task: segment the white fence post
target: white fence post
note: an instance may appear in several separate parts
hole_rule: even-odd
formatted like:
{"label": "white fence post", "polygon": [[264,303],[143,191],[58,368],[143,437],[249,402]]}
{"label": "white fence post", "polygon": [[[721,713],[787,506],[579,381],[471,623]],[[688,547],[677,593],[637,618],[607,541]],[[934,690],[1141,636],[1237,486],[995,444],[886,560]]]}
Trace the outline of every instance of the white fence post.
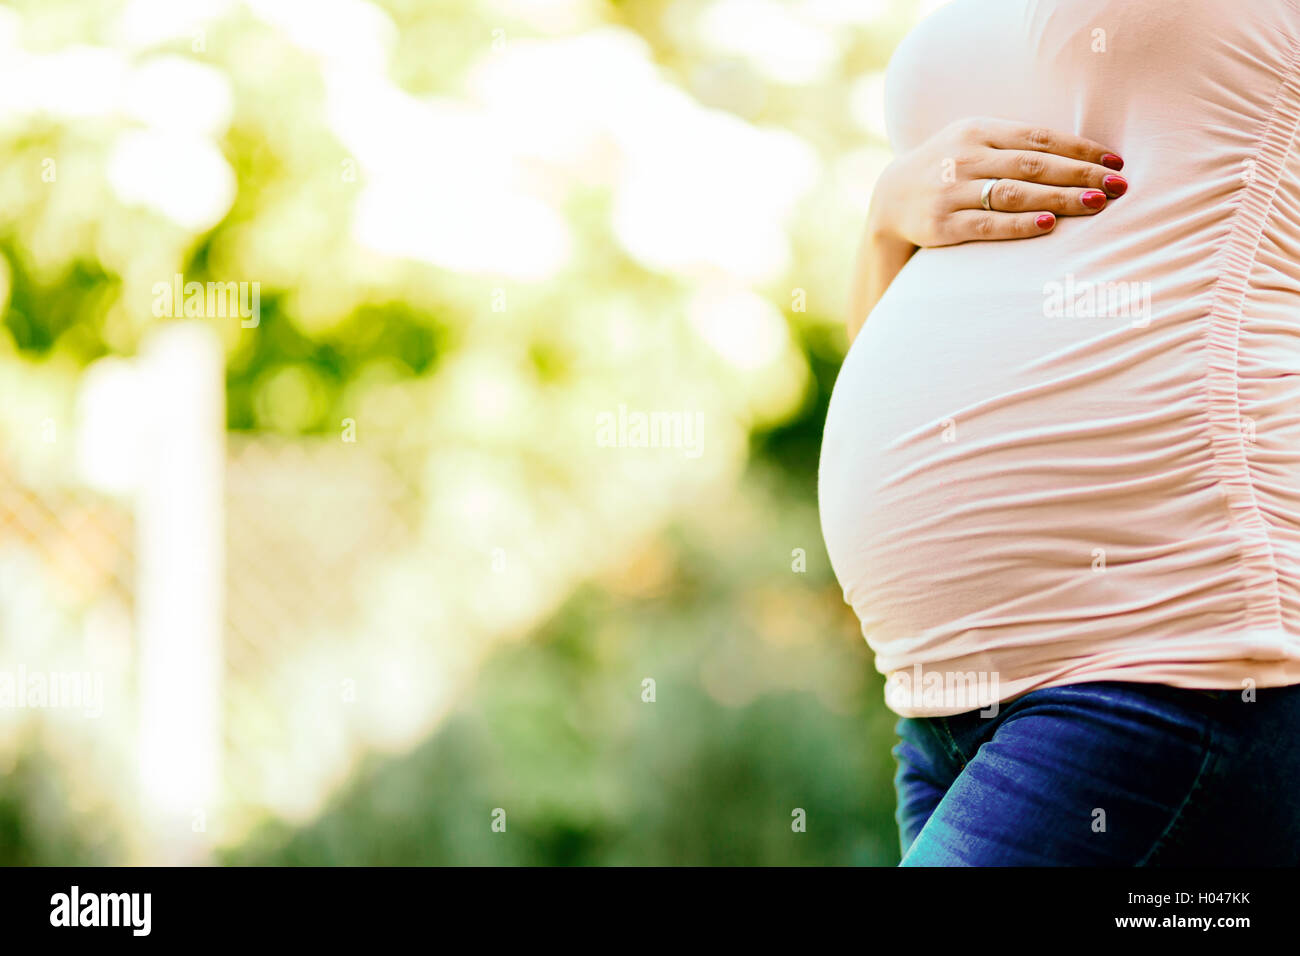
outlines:
{"label": "white fence post", "polygon": [[203,322],[168,322],[152,332],[139,357],[141,434],[137,490],[136,597],[139,649],[139,776],[150,863],[175,864],[201,862],[209,848],[208,833],[220,791],[225,557],[224,481],[225,439],[223,349],[215,332]]}

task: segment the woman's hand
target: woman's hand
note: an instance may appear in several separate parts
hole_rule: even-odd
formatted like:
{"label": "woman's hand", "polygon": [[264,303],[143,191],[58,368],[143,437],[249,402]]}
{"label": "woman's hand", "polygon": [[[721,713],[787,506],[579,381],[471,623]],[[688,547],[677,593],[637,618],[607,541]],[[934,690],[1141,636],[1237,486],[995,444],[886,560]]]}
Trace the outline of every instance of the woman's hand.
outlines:
{"label": "woman's hand", "polygon": [[[874,190],[866,232],[860,247],[850,301],[848,332],[852,340],[874,306],[916,249],[971,241],[1030,238],[1051,233],[1059,216],[1092,216],[1127,191],[1127,181],[1116,173],[1124,165],[1119,156],[1096,142],[1068,133],[998,119],[972,118],[953,123],[916,148],[895,158],[882,174]],[[988,180],[998,179],[989,192],[989,210],[984,209],[981,199]]]}
{"label": "woman's hand", "polygon": [[[875,189],[872,207],[873,231],[920,247],[943,246],[974,240],[992,240],[1036,237],[1051,231],[1058,216],[1094,215],[1127,190],[1127,181],[1117,174],[1123,160],[1101,144],[1067,133],[998,119],[974,118],[953,123],[911,151],[898,156],[885,171]],[[982,207],[981,196],[987,180],[998,179],[990,194],[989,211]]]}

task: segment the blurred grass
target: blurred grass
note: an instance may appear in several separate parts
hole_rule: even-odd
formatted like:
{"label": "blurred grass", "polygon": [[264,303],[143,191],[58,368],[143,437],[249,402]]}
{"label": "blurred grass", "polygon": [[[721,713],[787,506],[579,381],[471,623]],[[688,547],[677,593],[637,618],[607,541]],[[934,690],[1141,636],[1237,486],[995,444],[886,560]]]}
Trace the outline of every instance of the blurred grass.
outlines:
{"label": "blurred grass", "polygon": [[[896,864],[889,743],[893,719],[881,705],[881,682],[827,569],[811,505],[791,502],[789,485],[758,468],[741,494],[746,503],[720,520],[692,512],[655,547],[664,553],[632,563],[623,584],[588,584],[534,635],[495,654],[454,714],[415,752],[396,757],[371,757],[317,819],[299,828],[283,822],[267,822],[244,845],[223,851],[222,862],[245,865],[415,865],[438,864],[713,865]],[[808,573],[790,571],[790,550],[808,544]],[[648,595],[625,594],[648,565],[653,568]],[[507,832],[494,834],[489,825],[495,808],[506,810]],[[643,678],[656,680],[656,702],[641,701]],[[791,832],[792,811],[806,811],[807,832]]]}

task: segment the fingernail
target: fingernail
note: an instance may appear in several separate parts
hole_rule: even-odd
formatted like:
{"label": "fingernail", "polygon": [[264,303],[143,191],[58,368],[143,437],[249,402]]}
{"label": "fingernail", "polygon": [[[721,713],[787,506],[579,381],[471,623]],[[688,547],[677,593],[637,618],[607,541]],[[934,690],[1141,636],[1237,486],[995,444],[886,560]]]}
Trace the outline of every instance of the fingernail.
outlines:
{"label": "fingernail", "polygon": [[1110,175],[1103,178],[1103,185],[1112,198],[1116,198],[1125,194],[1128,184],[1122,177]]}
{"label": "fingernail", "polygon": [[1123,168],[1124,162],[1121,157],[1113,153],[1105,153],[1101,158],[1101,164],[1109,168],[1117,171]]}
{"label": "fingernail", "polygon": [[1107,198],[1105,194],[1098,190],[1087,190],[1081,196],[1081,202],[1087,207],[1091,209],[1100,209],[1106,204]]}
{"label": "fingernail", "polygon": [[1055,216],[1049,213],[1045,213],[1037,217],[1035,221],[1039,229],[1046,230],[1051,229],[1055,222]]}

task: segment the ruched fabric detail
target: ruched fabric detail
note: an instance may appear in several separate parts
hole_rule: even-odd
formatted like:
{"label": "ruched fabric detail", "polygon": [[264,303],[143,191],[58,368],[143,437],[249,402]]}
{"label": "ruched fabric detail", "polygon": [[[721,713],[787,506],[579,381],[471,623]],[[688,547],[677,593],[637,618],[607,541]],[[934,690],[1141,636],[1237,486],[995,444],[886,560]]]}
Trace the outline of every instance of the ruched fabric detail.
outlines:
{"label": "ruched fabric detail", "polygon": [[1249,426],[1243,418],[1238,394],[1239,344],[1246,295],[1259,244],[1273,206],[1273,200],[1300,123],[1300,41],[1293,42],[1288,72],[1279,88],[1260,147],[1241,171],[1246,183],[1221,259],[1206,336],[1207,370],[1205,381],[1209,413],[1210,438],[1218,471],[1233,522],[1240,532],[1242,573],[1250,628],[1262,630],[1279,629],[1283,626],[1278,563],[1274,554],[1269,525],[1262,513],[1247,453]]}

